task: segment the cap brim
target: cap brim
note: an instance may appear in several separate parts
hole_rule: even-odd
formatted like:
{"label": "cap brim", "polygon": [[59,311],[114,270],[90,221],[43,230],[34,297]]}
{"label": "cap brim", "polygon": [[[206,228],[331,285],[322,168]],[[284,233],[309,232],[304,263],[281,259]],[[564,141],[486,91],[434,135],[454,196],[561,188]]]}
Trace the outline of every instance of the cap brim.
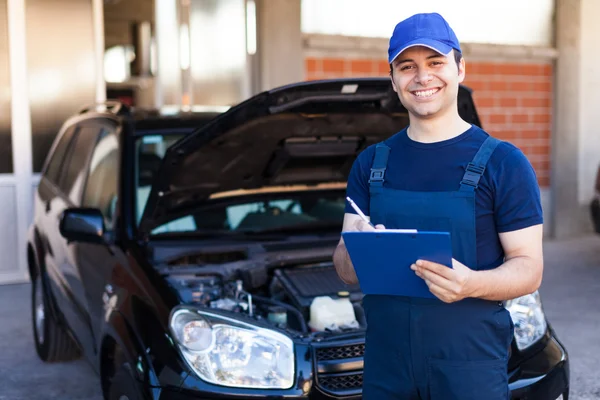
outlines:
{"label": "cap brim", "polygon": [[408,43],[400,49],[393,54],[395,55],[388,60],[390,64],[405,50],[412,47],[421,46],[429,48],[443,55],[447,55],[454,48],[444,43],[436,40],[430,39],[417,39]]}

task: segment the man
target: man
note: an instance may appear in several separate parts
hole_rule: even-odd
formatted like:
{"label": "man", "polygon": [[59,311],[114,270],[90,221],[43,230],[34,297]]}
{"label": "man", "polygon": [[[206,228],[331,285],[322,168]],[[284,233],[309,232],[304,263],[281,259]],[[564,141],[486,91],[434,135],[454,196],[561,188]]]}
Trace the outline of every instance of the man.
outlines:
{"label": "man", "polygon": [[[363,300],[367,321],[363,395],[365,400],[407,399],[436,400],[509,400],[507,362],[514,329],[511,318],[501,301],[535,292],[541,284],[543,266],[542,245],[542,214],[539,190],[534,171],[523,153],[512,145],[492,138],[481,129],[462,120],[458,113],[457,98],[459,84],[465,79],[465,65],[458,40],[447,22],[438,14],[418,14],[398,23],[390,40],[389,59],[393,89],[409,113],[409,126],[383,142],[368,148],[357,157],[348,180],[347,194],[368,216],[377,229],[394,228],[446,231],[451,233],[453,252],[452,268],[418,259],[411,267],[427,284],[435,299],[366,295]],[[357,278],[342,239],[333,256],[338,275],[347,283],[357,283]],[[373,231],[348,205],[342,231]],[[373,169],[384,170],[383,177],[376,173]]]}

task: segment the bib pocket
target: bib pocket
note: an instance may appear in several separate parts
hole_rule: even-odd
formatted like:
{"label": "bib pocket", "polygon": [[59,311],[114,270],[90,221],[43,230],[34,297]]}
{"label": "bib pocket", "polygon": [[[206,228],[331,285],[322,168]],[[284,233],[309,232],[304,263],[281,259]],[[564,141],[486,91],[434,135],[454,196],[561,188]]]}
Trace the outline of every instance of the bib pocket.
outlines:
{"label": "bib pocket", "polygon": [[429,359],[428,372],[428,378],[431,400],[508,400],[510,395],[508,384],[507,365],[507,359],[500,359],[480,361],[463,361],[435,359]]}

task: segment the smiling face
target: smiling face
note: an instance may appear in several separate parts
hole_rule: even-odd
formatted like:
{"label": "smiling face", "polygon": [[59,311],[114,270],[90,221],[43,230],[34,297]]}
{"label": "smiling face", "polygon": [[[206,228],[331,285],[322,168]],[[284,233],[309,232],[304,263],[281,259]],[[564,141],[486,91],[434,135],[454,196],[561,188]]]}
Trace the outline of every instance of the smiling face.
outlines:
{"label": "smiling face", "polygon": [[435,118],[453,111],[458,113],[457,106],[458,86],[465,78],[465,70],[464,59],[457,65],[452,51],[446,55],[442,55],[427,47],[417,46],[408,49],[401,53],[392,63],[392,73],[391,77],[393,86],[398,95],[400,100],[412,117],[427,119]]}

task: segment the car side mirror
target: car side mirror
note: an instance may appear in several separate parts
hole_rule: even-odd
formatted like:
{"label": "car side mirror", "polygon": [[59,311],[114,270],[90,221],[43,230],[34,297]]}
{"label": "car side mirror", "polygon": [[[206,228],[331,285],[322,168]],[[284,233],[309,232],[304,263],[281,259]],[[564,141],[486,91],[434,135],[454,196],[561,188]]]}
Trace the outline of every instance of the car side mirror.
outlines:
{"label": "car side mirror", "polygon": [[103,243],[105,229],[104,222],[104,218],[100,210],[92,208],[71,208],[65,210],[62,214],[60,221],[59,228],[61,235],[69,241],[93,243]]}

